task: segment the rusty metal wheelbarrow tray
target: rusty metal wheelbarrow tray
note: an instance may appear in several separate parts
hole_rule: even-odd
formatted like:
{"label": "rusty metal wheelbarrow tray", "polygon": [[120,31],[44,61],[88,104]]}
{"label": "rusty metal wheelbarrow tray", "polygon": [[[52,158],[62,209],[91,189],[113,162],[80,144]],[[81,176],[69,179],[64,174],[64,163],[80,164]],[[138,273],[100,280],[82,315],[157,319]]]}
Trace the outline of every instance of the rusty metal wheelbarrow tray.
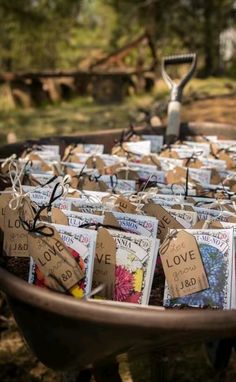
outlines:
{"label": "rusty metal wheelbarrow tray", "polygon": [[81,368],[108,357],[130,351],[144,351],[144,349],[158,349],[190,342],[230,337],[236,336],[236,311],[182,310],[165,310],[161,308],[134,306],[130,304],[126,304],[92,301],[80,301],[68,296],[59,294],[30,285],[0,267],[0,288],[6,295],[12,311],[25,339],[38,358],[48,367],[59,370],[64,370],[76,367]]}

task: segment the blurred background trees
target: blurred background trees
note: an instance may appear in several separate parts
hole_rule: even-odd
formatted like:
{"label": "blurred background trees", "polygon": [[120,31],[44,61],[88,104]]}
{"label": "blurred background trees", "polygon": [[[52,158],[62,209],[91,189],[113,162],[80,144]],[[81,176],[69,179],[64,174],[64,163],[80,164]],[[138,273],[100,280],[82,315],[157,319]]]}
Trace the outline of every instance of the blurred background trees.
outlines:
{"label": "blurred background trees", "polygon": [[204,76],[224,74],[228,72],[235,74],[236,58],[236,0],[110,0],[0,0],[0,71],[25,71],[55,69],[74,69],[86,65],[86,60],[99,58],[146,32],[151,36],[151,40],[159,61],[163,55],[189,51],[197,51],[199,56],[199,74]]}

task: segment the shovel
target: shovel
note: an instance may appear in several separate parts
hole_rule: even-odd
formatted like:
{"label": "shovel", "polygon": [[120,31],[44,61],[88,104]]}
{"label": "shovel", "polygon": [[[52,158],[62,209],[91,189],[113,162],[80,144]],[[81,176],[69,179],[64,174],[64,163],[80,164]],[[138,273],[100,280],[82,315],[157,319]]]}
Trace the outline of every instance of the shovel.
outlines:
{"label": "shovel", "polygon": [[[179,137],[180,121],[180,112],[183,89],[193,75],[195,70],[197,61],[197,57],[195,53],[191,54],[171,56],[163,58],[162,65],[162,75],[164,80],[167,84],[170,90],[170,100],[168,106],[168,121],[166,133],[166,139],[167,143],[172,143],[175,139]],[[167,72],[167,66],[179,65],[180,64],[191,64],[189,71],[185,75],[179,82],[180,83],[175,83],[170,77]]]}

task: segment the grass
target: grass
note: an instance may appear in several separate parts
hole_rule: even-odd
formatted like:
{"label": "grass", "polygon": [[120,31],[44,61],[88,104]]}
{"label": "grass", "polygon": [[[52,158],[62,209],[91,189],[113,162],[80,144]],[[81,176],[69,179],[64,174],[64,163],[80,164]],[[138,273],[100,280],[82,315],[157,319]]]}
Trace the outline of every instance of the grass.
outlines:
{"label": "grass", "polygon": [[[138,108],[143,107],[147,108],[151,106],[153,102],[165,99],[168,95],[168,90],[163,81],[158,80],[152,93],[138,96],[134,95],[126,98],[123,103],[110,105],[99,105],[95,103],[91,97],[79,97],[67,102],[35,108],[11,108],[7,102],[7,99],[0,95],[0,139],[2,144],[6,142],[8,133],[13,132],[19,140],[57,135],[75,134],[80,131],[86,131],[99,130],[109,128],[123,128],[127,127],[128,123],[136,118]],[[236,82],[226,78],[210,78],[206,80],[195,79],[186,87],[185,95],[196,93],[215,95],[229,94],[234,89],[236,89]],[[191,110],[190,105],[187,110]]]}

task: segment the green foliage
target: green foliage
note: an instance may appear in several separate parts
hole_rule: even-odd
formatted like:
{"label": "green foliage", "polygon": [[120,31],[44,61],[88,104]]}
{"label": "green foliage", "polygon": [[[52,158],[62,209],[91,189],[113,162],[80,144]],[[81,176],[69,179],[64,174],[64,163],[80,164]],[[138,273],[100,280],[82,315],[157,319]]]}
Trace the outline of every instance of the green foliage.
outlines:
{"label": "green foliage", "polygon": [[[199,53],[203,74],[218,74],[222,67],[220,59],[219,38],[221,32],[230,26],[235,27],[236,22],[235,13],[235,0],[112,0],[0,0],[0,70],[18,71],[56,69],[83,67],[90,62],[131,41],[145,31],[150,35],[159,58],[163,55],[186,51],[195,51]],[[133,50],[127,60],[130,66],[135,65],[137,54]],[[145,54],[146,58],[150,57],[149,53]]]}

